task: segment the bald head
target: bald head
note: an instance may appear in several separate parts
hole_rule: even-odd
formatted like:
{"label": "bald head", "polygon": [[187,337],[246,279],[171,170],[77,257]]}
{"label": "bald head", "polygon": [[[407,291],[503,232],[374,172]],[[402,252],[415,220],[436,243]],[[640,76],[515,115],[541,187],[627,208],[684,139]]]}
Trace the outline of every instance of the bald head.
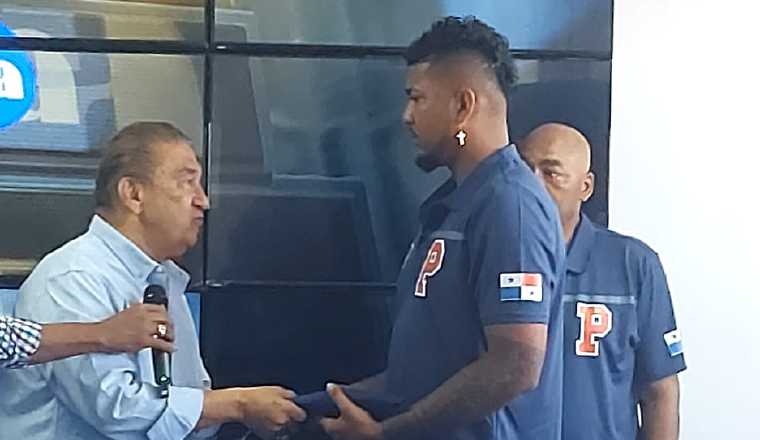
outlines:
{"label": "bald head", "polygon": [[545,160],[555,159],[560,160],[579,173],[585,173],[590,170],[591,160],[591,149],[588,140],[576,129],[570,126],[558,123],[548,123],[540,126],[530,132],[520,144],[520,150],[523,156],[539,156]]}
{"label": "bald head", "polygon": [[580,216],[581,205],[593,195],[594,175],[590,172],[591,158],[591,149],[588,141],[578,130],[567,125],[556,123],[548,123],[540,126],[532,131],[519,145],[520,153],[539,178],[543,180],[548,191],[559,207],[566,239],[571,239]]}

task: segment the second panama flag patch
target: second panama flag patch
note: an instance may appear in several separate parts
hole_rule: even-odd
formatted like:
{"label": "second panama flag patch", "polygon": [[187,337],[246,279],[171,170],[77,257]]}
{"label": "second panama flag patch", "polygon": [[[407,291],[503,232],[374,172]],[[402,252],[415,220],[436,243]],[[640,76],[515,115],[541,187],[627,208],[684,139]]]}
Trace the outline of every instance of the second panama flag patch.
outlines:
{"label": "second panama flag patch", "polygon": [[535,273],[502,273],[499,280],[500,286],[500,301],[526,301],[541,302],[543,297],[542,292],[542,275]]}

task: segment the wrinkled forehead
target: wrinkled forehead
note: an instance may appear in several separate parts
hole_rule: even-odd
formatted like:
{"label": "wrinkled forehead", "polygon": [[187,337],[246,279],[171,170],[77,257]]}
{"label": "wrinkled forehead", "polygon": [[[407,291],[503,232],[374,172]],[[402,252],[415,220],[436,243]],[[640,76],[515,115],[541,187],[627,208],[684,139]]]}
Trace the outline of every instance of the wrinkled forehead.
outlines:
{"label": "wrinkled forehead", "polygon": [[200,173],[202,170],[199,159],[191,144],[185,142],[180,141],[176,142],[166,142],[156,146],[153,150],[152,156],[154,161],[155,168],[165,173],[172,173],[179,170],[190,171]]}

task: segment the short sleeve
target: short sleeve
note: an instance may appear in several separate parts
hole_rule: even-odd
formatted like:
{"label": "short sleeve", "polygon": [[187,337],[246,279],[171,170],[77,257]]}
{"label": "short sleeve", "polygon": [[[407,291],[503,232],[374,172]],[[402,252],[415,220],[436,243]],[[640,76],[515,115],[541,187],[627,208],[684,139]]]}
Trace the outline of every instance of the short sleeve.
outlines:
{"label": "short sleeve", "polygon": [[636,353],[636,381],[639,388],[647,384],[680,372],[686,368],[683,352],[683,343],[680,332],[677,327],[670,293],[664,271],[659,259],[653,252],[645,258],[641,270],[641,284],[637,306],[637,313],[639,337],[639,342]]}
{"label": "short sleeve", "polygon": [[546,209],[534,195],[518,187],[511,187],[494,193],[468,227],[468,237],[472,278],[483,325],[522,323],[548,323],[550,314],[551,302],[562,298],[558,291],[560,287],[559,276],[563,261],[562,248],[558,246],[559,230],[555,211]]}

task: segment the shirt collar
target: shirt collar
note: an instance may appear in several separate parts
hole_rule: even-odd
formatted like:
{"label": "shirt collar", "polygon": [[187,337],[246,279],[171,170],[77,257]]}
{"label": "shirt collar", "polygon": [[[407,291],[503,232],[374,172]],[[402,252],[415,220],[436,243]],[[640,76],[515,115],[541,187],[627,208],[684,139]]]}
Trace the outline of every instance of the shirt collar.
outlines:
{"label": "shirt collar", "polygon": [[475,191],[482,186],[485,181],[498,169],[499,165],[505,161],[518,159],[519,157],[515,146],[511,144],[493,153],[480,162],[477,166],[464,180],[460,185],[457,185],[453,177],[448,180],[431,195],[423,204],[421,208],[421,216],[425,219],[433,208],[441,206],[450,211],[461,209],[469,204]]}
{"label": "shirt collar", "polygon": [[124,265],[133,277],[142,281],[147,280],[149,276],[160,264],[145,253],[136,245],[119,231],[98,215],[94,215],[89,226],[89,232],[93,234],[101,240],[114,254]]}
{"label": "shirt collar", "polygon": [[592,250],[596,239],[596,227],[585,214],[581,214],[581,219],[576,229],[568,249],[567,256],[567,270],[571,272],[579,274],[584,272],[590,259]]}

